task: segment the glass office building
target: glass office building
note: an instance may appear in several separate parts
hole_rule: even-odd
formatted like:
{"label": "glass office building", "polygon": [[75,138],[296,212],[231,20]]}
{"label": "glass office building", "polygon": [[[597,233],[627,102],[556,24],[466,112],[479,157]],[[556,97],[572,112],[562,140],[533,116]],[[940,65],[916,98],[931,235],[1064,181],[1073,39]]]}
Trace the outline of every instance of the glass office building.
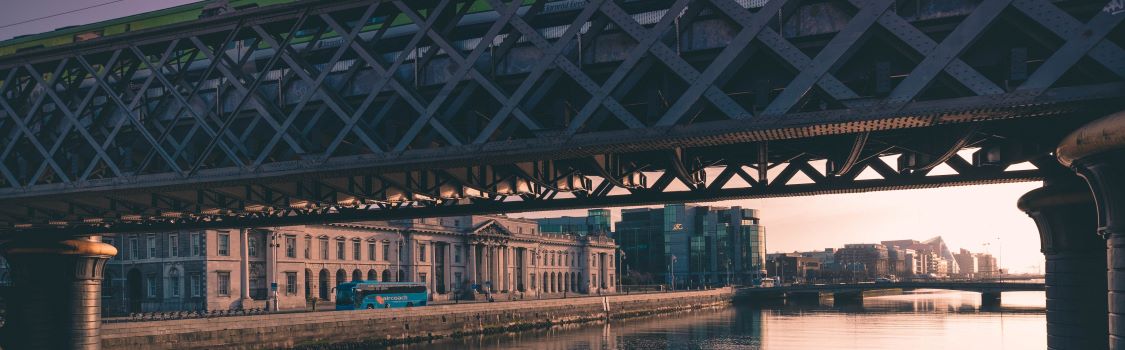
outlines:
{"label": "glass office building", "polygon": [[586,217],[574,217],[568,216],[552,218],[546,218],[536,219],[539,226],[539,230],[544,233],[565,234],[575,234],[581,236],[586,236],[592,234],[607,234],[611,233],[610,222],[610,211],[607,209],[589,209]]}
{"label": "glass office building", "polygon": [[763,273],[765,262],[765,228],[760,225],[759,211],[753,209],[700,206],[680,204],[671,204],[660,208],[622,209],[622,220],[616,223],[615,238],[623,253],[623,275],[650,278],[656,283],[673,283],[679,288],[706,285],[750,283],[753,278]]}

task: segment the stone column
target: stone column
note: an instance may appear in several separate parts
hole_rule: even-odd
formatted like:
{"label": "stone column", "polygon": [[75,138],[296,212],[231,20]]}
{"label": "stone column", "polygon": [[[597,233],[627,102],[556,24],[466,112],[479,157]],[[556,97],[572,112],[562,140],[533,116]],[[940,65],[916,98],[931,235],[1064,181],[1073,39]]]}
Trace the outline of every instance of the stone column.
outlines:
{"label": "stone column", "polygon": [[99,349],[101,344],[100,334],[101,316],[101,291],[105,265],[109,258],[117,254],[117,249],[111,245],[100,242],[100,236],[60,240],[20,240],[8,242],[0,249],[10,264],[12,282],[11,297],[8,301],[7,320],[0,338],[1,346],[8,349]]}
{"label": "stone column", "polygon": [[240,284],[240,292],[243,308],[250,299],[249,280],[249,258],[248,254],[249,250],[248,236],[249,236],[247,229],[243,228],[239,230],[239,242],[240,251],[239,255],[240,259],[240,276],[239,280]]}
{"label": "stone column", "polygon": [[489,251],[490,247],[486,244],[481,244],[481,259],[480,274],[481,274],[479,283],[481,284],[483,291],[485,283],[490,281],[490,259],[491,257]]}
{"label": "stone column", "polygon": [[1061,163],[1076,170],[1080,176],[1086,179],[1094,197],[1098,212],[1098,231],[1107,241],[1108,329],[1109,349],[1125,349],[1125,110],[1092,122],[1080,128],[1063,139],[1056,152]]}
{"label": "stone column", "polygon": [[452,249],[459,246],[448,243],[442,243],[444,248],[444,277],[446,293],[449,293],[459,287],[459,281],[453,281],[453,254]]}
{"label": "stone column", "polygon": [[503,262],[504,266],[503,271],[503,280],[504,282],[503,289],[507,290],[510,292],[514,291],[511,285],[511,271],[510,256],[509,252],[511,248],[507,246],[503,246],[502,249]]}
{"label": "stone column", "polygon": [[1104,266],[1106,259],[1105,241],[1097,235],[1097,217],[1094,199],[1086,185],[1074,176],[1068,179],[1049,179],[1044,187],[1031,191],[1020,198],[1017,206],[1034,220],[1039,230],[1042,250],[1046,260],[1047,333],[1049,349],[1103,349],[1107,347],[1107,307],[1103,294],[1107,287]]}
{"label": "stone column", "polygon": [[479,279],[477,275],[477,254],[476,256],[477,245],[469,242],[468,247],[468,260],[466,264],[467,267],[469,283],[474,285]]}

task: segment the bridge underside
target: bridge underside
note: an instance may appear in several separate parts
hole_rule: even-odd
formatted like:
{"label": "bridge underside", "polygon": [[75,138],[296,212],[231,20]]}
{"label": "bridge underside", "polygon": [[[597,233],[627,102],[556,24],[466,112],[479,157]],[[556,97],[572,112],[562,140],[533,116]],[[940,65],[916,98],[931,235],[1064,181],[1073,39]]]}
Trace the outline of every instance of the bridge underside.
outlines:
{"label": "bridge underside", "polygon": [[[1048,155],[1063,136],[1094,118],[1125,108],[1125,39],[1116,10],[1099,1],[924,1],[854,0],[850,2],[693,0],[607,1],[312,1],[253,10],[62,47],[30,51],[0,60],[0,235],[43,233],[85,234],[174,228],[255,226],[758,197],[803,195],[1037,180],[1060,169]],[[1031,160],[1033,167],[1009,168]]]}

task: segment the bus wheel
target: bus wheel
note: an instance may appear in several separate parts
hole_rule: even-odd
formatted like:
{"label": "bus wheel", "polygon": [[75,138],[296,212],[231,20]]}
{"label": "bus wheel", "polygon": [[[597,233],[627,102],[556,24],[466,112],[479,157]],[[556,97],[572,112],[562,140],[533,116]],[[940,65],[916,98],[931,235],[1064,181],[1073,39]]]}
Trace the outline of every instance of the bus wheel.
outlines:
{"label": "bus wheel", "polygon": [[412,307],[414,306],[413,302],[408,302],[406,305],[406,307]]}
{"label": "bus wheel", "polygon": [[384,304],[384,308],[387,309],[389,309],[389,304]]}
{"label": "bus wheel", "polygon": [[374,309],[374,306],[372,304],[368,304],[366,308],[367,309]]}

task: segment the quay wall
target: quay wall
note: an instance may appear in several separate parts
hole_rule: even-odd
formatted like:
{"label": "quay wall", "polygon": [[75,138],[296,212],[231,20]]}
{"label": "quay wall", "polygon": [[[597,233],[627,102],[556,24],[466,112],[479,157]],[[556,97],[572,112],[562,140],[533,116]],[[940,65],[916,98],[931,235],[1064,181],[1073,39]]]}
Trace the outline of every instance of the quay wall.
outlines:
{"label": "quay wall", "polygon": [[621,318],[729,304],[733,298],[730,287],[712,290],[665,293],[581,297],[558,299],[435,305],[415,308],[344,311],[331,311],[140,322],[106,323],[101,327],[103,349],[143,350],[152,349],[262,349],[285,348],[328,349],[334,344],[352,344],[381,345],[465,335],[512,331],[569,323],[585,322],[613,318]]}

